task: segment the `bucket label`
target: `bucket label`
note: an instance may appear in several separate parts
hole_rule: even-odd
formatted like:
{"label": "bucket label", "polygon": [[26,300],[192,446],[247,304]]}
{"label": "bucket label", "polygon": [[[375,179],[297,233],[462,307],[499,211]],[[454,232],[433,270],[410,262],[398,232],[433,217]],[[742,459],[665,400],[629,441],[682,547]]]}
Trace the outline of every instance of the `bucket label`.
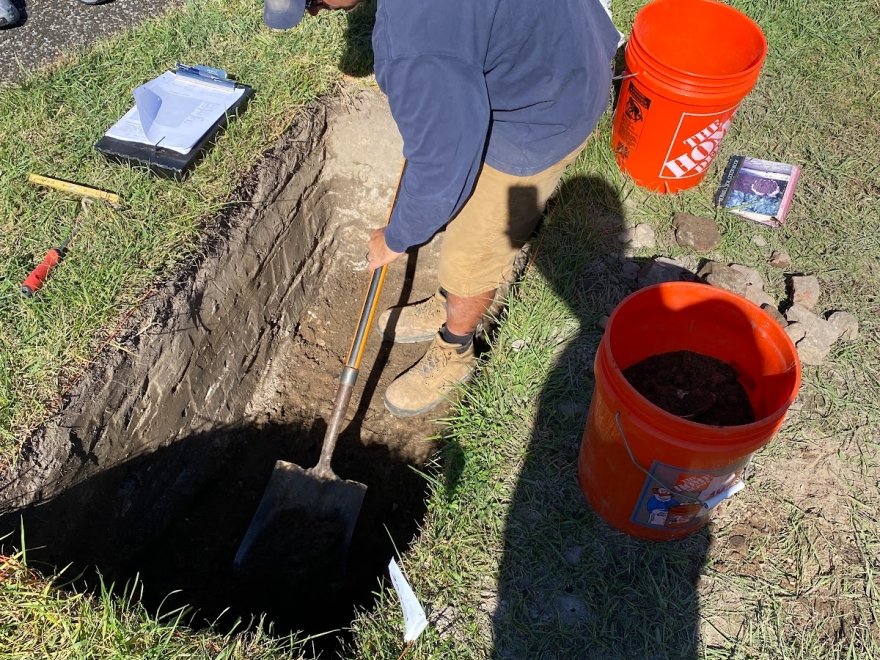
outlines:
{"label": "bucket label", "polygon": [[665,179],[685,179],[699,175],[707,169],[714,159],[721,141],[728,129],[736,109],[736,106],[720,113],[702,114],[683,113],[658,176]]}
{"label": "bucket label", "polygon": [[620,99],[624,106],[622,117],[616,134],[618,142],[613,146],[616,153],[625,158],[633,151],[638,143],[644,123],[646,113],[651,104],[651,99],[643,94],[630,80],[624,97]]}
{"label": "bucket label", "polygon": [[737,472],[739,465],[723,468],[719,471],[690,471],[655,461],[650,471],[650,477],[646,477],[641,493],[631,516],[631,522],[654,529],[665,528],[683,529],[701,524],[710,511],[703,504],[727,490],[738,481]]}

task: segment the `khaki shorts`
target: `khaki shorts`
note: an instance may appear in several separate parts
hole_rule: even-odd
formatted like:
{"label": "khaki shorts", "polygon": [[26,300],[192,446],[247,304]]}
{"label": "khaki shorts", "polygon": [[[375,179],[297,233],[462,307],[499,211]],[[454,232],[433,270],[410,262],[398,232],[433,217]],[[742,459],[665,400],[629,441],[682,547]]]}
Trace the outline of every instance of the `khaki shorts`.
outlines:
{"label": "khaki shorts", "polygon": [[587,142],[550,167],[534,175],[522,177],[506,174],[484,164],[478,176],[473,193],[461,210],[447,225],[441,248],[439,271],[439,285],[448,292],[463,297],[470,297],[493,290],[511,277],[515,259],[533,232],[542,216],[545,205],[555,190],[564,171],[577,157]]}

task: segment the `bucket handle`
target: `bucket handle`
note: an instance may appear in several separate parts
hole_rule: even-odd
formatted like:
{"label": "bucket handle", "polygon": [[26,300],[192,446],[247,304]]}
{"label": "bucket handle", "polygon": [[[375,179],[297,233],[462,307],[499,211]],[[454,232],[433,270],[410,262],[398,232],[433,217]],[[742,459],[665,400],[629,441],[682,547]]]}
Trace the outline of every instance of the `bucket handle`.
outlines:
{"label": "bucket handle", "polygon": [[[739,479],[730,486],[720,493],[706,500],[690,496],[683,493],[676,493],[676,496],[699,504],[705,509],[710,510],[719,504],[723,500],[733,496],[744,488],[746,483],[741,479]],[[615,423],[622,439],[625,448],[633,465],[647,476],[650,480],[671,493],[675,492],[673,488],[659,479],[653,474],[643,467],[635,458],[629,445],[628,440],[620,422],[621,413],[618,410],[615,414]],[[748,469],[751,459],[745,468]]]}

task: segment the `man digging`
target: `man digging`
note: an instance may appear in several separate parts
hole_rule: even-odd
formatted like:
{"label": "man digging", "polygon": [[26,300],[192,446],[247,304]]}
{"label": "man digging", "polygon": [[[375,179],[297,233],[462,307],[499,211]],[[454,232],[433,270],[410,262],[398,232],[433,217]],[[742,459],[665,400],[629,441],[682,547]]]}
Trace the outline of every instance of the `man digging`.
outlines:
{"label": "man digging", "polygon": [[[384,313],[377,328],[395,342],[432,342],[423,358],[391,384],[383,397],[388,411],[402,417],[422,414],[436,407],[456,384],[467,381],[475,365],[474,334],[500,286],[511,276],[515,258],[536,227],[543,209],[567,166],[575,160],[606,107],[611,85],[611,63],[620,37],[598,0],[555,0],[552,4],[525,0],[446,0],[379,0],[372,39],[376,79],[386,96],[403,142],[406,165],[396,206],[387,227],[371,231],[367,257],[371,271],[393,261],[410,248],[424,243],[445,226],[440,259],[438,292],[427,300]],[[361,0],[329,0],[309,3],[309,10],[354,8]],[[303,14],[302,0],[292,10]],[[529,203],[510,203],[519,198]]]}

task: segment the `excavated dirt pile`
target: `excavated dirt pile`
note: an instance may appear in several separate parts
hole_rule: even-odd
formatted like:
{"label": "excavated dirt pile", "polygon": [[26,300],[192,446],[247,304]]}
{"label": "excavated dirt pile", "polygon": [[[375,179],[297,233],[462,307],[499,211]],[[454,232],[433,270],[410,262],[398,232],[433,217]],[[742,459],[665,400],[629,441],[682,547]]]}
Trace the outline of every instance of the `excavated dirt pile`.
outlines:
{"label": "excavated dirt pile", "polygon": [[[63,575],[94,587],[97,572],[120,587],[139,574],[147,606],[167,612],[186,603],[200,610],[195,623],[218,620],[222,627],[265,611],[277,630],[319,632],[349,624],[355,606],[367,607],[395,546],[402,551],[415,536],[424,511],[425,481],[421,475],[435,448],[429,437],[438,429],[426,420],[399,422],[385,412],[380,395],[392,378],[419,359],[424,346],[389,346],[372,335],[334,461],[336,473],[369,486],[352,544],[345,581],[335,591],[326,587],[320,564],[296,585],[269,566],[264,579],[244,579],[233,572],[233,557],[278,458],[309,468],[315,464],[341,369],[369,279],[365,267],[367,229],[384,224],[401,164],[401,142],[381,95],[362,91],[338,107],[312,106],[231,198],[239,201],[219,221],[198,257],[158,291],[138,313],[117,350],[107,350],[71,392],[61,413],[32,439],[16,470],[0,480],[0,530],[18,542],[22,520],[31,564],[52,572],[70,565]],[[429,296],[435,283],[436,246],[428,245],[390,270],[383,298],[385,306]],[[300,530],[284,542],[308,544],[310,530]]]}

